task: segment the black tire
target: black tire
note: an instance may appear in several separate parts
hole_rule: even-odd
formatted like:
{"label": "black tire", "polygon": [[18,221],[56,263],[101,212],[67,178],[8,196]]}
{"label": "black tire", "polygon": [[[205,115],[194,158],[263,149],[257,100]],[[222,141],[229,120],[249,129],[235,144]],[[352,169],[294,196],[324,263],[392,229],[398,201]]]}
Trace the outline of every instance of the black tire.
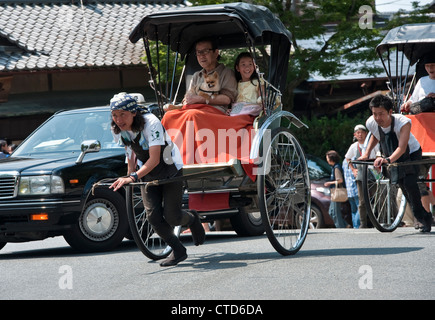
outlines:
{"label": "black tire", "polygon": [[325,227],[324,220],[322,213],[322,211],[317,206],[312,204],[311,206],[310,225],[310,229],[316,229],[323,228]]}
{"label": "black tire", "polygon": [[382,172],[377,173],[372,166],[366,165],[362,165],[363,175],[363,181],[362,181],[364,197],[366,205],[367,215],[375,228],[382,232],[393,232],[400,224],[404,215],[407,201],[398,185],[392,185],[387,173],[384,167]]}
{"label": "black tire", "polygon": [[262,222],[261,213],[259,212],[249,212],[243,207],[239,208],[239,213],[230,217],[230,221],[233,228],[237,235],[242,236],[258,236],[263,234],[265,230]]}
{"label": "black tire", "polygon": [[[157,260],[167,257],[171,253],[172,248],[166,244],[166,242],[157,235],[150,224],[148,223],[145,210],[143,206],[139,187],[132,187],[126,186],[127,212],[128,222],[131,234],[137,246],[144,255],[150,259]],[[181,231],[181,227],[174,227],[174,232],[178,237]]]}
{"label": "black tire", "polygon": [[121,243],[128,230],[128,225],[125,206],[125,200],[121,194],[107,189],[100,188],[95,190],[94,195],[89,195],[87,200],[77,222],[72,227],[69,231],[64,234],[65,239],[71,247],[82,252],[93,252],[108,251],[113,249]]}
{"label": "black tire", "polygon": [[277,128],[272,130],[270,144],[263,141],[265,154],[260,149],[260,155],[263,160],[259,170],[257,189],[259,197],[259,205],[266,233],[272,246],[282,255],[291,255],[298,252],[304,243],[309,227],[311,199],[311,194],[307,163],[304,152],[297,140],[287,128]]}

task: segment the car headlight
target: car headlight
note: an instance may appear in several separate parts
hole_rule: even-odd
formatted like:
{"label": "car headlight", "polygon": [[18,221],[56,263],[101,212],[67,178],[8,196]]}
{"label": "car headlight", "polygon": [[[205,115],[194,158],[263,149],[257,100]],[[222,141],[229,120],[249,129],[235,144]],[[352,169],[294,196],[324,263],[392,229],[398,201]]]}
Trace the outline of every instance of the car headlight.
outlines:
{"label": "car headlight", "polygon": [[21,195],[38,195],[55,194],[64,193],[65,189],[64,188],[64,184],[62,178],[58,176],[45,175],[43,176],[37,176],[21,177],[19,187],[18,193]]}

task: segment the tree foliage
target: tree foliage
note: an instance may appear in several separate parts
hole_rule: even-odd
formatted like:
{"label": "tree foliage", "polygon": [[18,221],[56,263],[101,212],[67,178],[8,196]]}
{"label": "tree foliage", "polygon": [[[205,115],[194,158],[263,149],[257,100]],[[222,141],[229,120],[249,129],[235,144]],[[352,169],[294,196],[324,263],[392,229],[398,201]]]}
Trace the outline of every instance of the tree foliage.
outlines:
{"label": "tree foliage", "polygon": [[369,111],[367,111],[351,118],[339,112],[334,118],[329,118],[325,116],[319,117],[314,116],[310,119],[304,118],[300,119],[309,127],[298,129],[297,134],[298,139],[306,153],[314,155],[323,158],[328,150],[335,150],[343,157],[352,143],[353,143],[353,129],[358,124],[365,124],[366,119],[369,117]]}
{"label": "tree foliage", "polygon": [[[376,23],[376,11],[372,8],[373,0],[312,0],[308,1],[282,0],[254,0],[248,2],[266,6],[277,15],[293,36],[293,45],[289,67],[287,87],[283,90],[284,96],[284,104],[288,109],[292,109],[293,93],[295,89],[312,75],[316,74],[331,79],[350,72],[359,72],[369,75],[379,74],[382,70],[374,62],[378,60],[375,49],[382,39],[386,30],[406,23],[431,21],[428,15],[428,5],[420,7],[417,2],[413,2],[413,11],[409,13],[399,10],[396,15],[381,28]],[[230,0],[224,1],[196,0],[193,5],[199,5],[234,2]],[[305,46],[308,39],[315,46]]]}

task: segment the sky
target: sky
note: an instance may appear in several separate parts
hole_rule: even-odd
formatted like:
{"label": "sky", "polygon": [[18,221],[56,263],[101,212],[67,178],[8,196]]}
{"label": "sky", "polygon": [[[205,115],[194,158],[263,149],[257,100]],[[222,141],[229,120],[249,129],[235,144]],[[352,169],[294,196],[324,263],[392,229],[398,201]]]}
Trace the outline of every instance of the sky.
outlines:
{"label": "sky", "polygon": [[[375,0],[376,2],[376,10],[380,12],[394,12],[400,10],[398,9],[411,10],[412,8],[412,4],[410,3],[414,0]],[[418,1],[420,5],[430,4],[434,0],[417,0],[417,3]]]}

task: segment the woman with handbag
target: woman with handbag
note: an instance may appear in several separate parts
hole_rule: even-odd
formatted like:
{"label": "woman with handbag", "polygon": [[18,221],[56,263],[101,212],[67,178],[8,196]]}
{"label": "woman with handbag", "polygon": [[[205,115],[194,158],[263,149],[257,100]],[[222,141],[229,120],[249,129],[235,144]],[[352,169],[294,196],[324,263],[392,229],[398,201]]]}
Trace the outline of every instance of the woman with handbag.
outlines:
{"label": "woman with handbag", "polygon": [[325,182],[323,186],[329,187],[331,191],[331,200],[329,210],[329,214],[334,222],[336,228],[345,228],[349,226],[345,221],[342,216],[341,209],[341,202],[345,202],[347,199],[347,192],[345,188],[344,176],[340,162],[340,156],[335,150],[331,150],[326,153],[326,160],[332,168],[330,181]]}

